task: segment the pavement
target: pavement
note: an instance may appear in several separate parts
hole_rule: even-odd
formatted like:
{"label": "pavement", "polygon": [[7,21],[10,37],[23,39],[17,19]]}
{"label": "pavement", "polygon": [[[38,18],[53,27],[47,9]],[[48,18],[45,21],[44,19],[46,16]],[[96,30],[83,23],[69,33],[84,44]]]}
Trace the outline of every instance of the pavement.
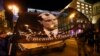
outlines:
{"label": "pavement", "polygon": [[[69,39],[68,39],[64,42],[66,42],[66,46],[64,50],[64,51],[56,53],[50,53],[47,55],[45,56],[78,56],[78,46],[76,41],[75,38],[71,38]],[[96,56],[100,56],[100,53],[98,53],[95,51],[94,51],[95,49],[95,48],[93,48],[94,50],[93,49],[92,51],[94,52],[91,52],[90,51],[91,51],[91,46],[90,48],[86,43],[87,52],[88,51],[89,52],[90,52],[89,56]],[[81,56],[86,56],[84,54]]]}
{"label": "pavement", "polygon": [[49,54],[45,56],[78,56],[78,48],[75,38],[71,38],[69,39],[68,39],[64,42],[66,42],[66,46],[64,50],[65,51],[53,53],[49,53]]}

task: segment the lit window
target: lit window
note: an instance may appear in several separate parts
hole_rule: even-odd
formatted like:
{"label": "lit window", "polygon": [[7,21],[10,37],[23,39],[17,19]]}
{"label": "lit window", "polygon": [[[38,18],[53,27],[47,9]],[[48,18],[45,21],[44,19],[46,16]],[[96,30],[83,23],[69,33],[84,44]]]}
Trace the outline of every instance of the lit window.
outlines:
{"label": "lit window", "polygon": [[84,13],[84,10],[82,10],[82,13]]}
{"label": "lit window", "polygon": [[88,8],[85,9],[88,10]]}
{"label": "lit window", "polygon": [[91,8],[91,6],[88,7]]}
{"label": "lit window", "polygon": [[80,2],[77,2],[77,4],[80,4]]}
{"label": "lit window", "polygon": [[80,5],[77,5],[77,7],[80,7]]}
{"label": "lit window", "polygon": [[88,14],[88,11],[86,11],[86,14]]}
{"label": "lit window", "polygon": [[84,9],[84,6],[82,6],[82,9]]}
{"label": "lit window", "polygon": [[88,7],[88,5],[84,5],[87,7]]}
{"label": "lit window", "polygon": [[82,3],[80,4],[84,6],[84,4]]}
{"label": "lit window", "polygon": [[76,9],[79,11],[80,11],[80,9]]}

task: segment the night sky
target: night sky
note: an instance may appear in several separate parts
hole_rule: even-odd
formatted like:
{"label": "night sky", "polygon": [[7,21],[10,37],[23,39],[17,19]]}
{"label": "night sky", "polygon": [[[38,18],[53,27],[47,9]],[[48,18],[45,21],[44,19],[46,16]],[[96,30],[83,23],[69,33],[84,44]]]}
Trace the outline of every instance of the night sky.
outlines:
{"label": "night sky", "polygon": [[93,4],[97,2],[100,2],[100,0],[84,0],[87,2]]}
{"label": "night sky", "polygon": [[[54,11],[57,10],[61,10],[62,9],[69,4],[72,0],[5,0],[6,2],[13,3],[17,4],[23,11],[24,8],[24,10],[28,8],[32,8],[46,10]],[[87,2],[93,4],[99,1],[100,0],[84,0]]]}
{"label": "night sky", "polygon": [[55,10],[61,10],[62,9],[72,1],[73,0],[7,0],[7,2],[10,2],[18,4],[22,9],[31,8],[39,9],[46,10],[54,11]]}

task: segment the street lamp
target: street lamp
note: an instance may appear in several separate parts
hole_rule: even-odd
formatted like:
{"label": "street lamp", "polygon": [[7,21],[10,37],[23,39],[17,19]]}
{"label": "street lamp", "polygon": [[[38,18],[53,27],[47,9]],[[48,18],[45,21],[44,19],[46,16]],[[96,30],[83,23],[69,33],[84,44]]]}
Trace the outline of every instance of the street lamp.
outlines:
{"label": "street lamp", "polygon": [[13,19],[12,17],[13,25],[14,27],[16,23],[19,16],[18,17],[19,10],[18,6],[14,5],[16,4],[10,4],[12,5],[8,5],[8,9],[13,13]]}
{"label": "street lamp", "polygon": [[19,10],[18,6],[17,6],[13,4],[14,5],[9,5],[8,7],[9,11],[10,9],[13,14],[13,22],[17,22]]}
{"label": "street lamp", "polygon": [[19,12],[19,10],[18,6],[14,5],[9,5],[8,8],[10,10],[14,13],[12,14],[15,14]]}

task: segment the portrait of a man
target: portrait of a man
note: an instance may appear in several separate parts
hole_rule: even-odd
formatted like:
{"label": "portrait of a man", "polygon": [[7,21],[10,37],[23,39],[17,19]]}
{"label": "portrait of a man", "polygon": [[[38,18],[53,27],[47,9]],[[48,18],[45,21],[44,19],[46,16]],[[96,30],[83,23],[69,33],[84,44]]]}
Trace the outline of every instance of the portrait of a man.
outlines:
{"label": "portrait of a man", "polygon": [[58,21],[56,17],[55,15],[54,17],[54,15],[47,12],[46,13],[42,13],[39,15],[39,19],[38,20],[43,27],[43,31],[49,36],[47,37],[52,37],[50,36],[55,37],[56,37],[56,36],[58,32]]}
{"label": "portrait of a man", "polygon": [[[35,54],[30,51],[29,50],[35,50],[34,49],[34,48],[38,50],[39,49],[42,53],[44,49],[49,50],[50,48],[50,50],[54,49],[54,51],[56,47],[57,49],[55,50],[59,50],[59,51],[64,49],[65,45],[66,45],[64,41],[64,40],[55,41],[55,39],[53,42],[54,37],[56,40],[58,36],[60,39],[62,35],[62,38],[65,34],[66,36],[66,32],[65,32],[62,30],[58,28],[58,22],[59,24],[58,20],[57,16],[56,16],[53,14],[49,12],[41,12],[43,13],[39,13],[33,14],[35,13],[31,14],[26,14],[26,16],[24,15],[23,17],[19,17],[19,19],[15,27],[15,34],[17,34],[21,37],[15,37],[15,42],[17,39],[18,44],[18,48],[22,51],[24,51],[28,50],[27,52],[24,53],[29,53],[33,55],[33,54]],[[43,39],[46,38],[45,41],[44,43],[43,41],[38,43],[39,40],[41,41]],[[17,54],[20,55],[18,56],[23,55],[24,52],[21,53],[20,51],[17,52],[21,54]],[[52,40],[51,42],[47,42],[50,40],[47,41],[46,39],[52,39]],[[34,44],[35,38],[36,40],[37,38],[37,43],[36,42]],[[41,40],[39,39],[38,38],[41,38]],[[32,42],[29,41],[33,41],[33,42]],[[28,17],[29,15],[29,19]],[[37,50],[36,52],[38,52]]]}

